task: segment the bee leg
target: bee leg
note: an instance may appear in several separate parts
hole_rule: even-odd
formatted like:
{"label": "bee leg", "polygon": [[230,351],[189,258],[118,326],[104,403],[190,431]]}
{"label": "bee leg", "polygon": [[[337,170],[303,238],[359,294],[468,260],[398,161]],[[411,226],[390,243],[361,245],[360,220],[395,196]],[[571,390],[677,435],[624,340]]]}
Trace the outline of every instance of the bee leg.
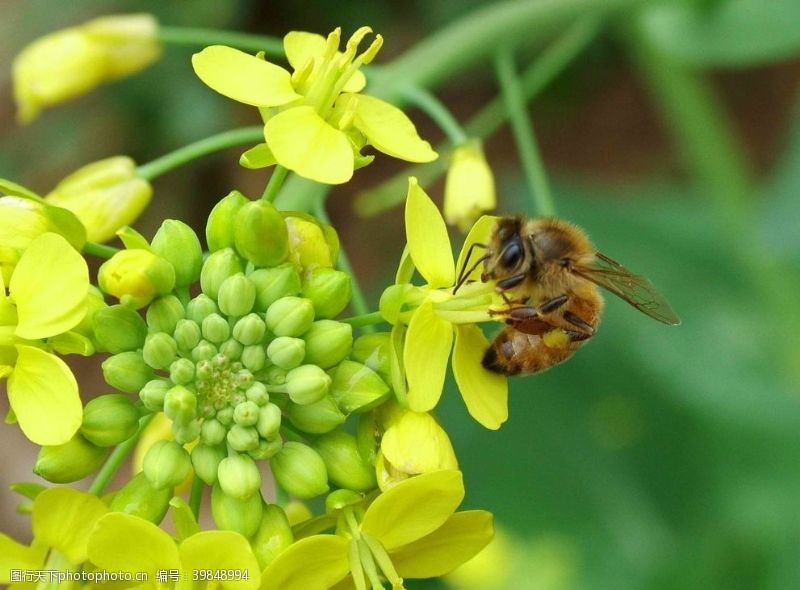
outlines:
{"label": "bee leg", "polygon": [[[572,312],[567,311],[563,313],[563,318],[568,322],[579,329],[578,334],[582,334],[584,337],[580,339],[587,339],[595,334],[595,329],[588,323]],[[577,340],[573,336],[572,340]]]}

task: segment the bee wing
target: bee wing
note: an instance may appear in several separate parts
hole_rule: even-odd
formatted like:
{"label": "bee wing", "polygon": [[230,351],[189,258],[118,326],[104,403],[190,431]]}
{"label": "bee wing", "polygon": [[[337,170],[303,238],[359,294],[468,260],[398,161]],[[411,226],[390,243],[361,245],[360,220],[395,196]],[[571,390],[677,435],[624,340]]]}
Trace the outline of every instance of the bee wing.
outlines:
{"label": "bee wing", "polygon": [[659,321],[669,325],[679,325],[681,321],[664,297],[647,278],[632,273],[619,263],[608,257],[598,252],[594,260],[589,265],[573,267],[572,271],[578,275],[613,293],[636,308],[643,313]]}

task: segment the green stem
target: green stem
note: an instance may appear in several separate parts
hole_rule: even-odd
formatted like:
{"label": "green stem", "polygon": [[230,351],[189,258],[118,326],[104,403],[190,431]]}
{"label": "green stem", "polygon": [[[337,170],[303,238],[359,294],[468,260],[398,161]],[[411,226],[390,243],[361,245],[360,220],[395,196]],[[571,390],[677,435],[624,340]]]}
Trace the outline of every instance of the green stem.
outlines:
{"label": "green stem", "polygon": [[387,322],[379,311],[369,313],[353,316],[340,320],[341,321],[349,324],[354,327],[363,327]]}
{"label": "green stem", "polygon": [[117,248],[92,242],[86,242],[82,249],[83,253],[102,258],[108,259],[121,250]]}
{"label": "green stem", "polygon": [[276,165],[271,175],[261,198],[269,202],[273,202],[277,196],[280,189],[283,185],[288,173],[288,169],[280,165]]}
{"label": "green stem", "polygon": [[535,137],[532,122],[527,111],[525,99],[521,84],[514,65],[514,58],[511,48],[506,46],[498,51],[495,63],[498,77],[521,161],[534,201],[534,208],[537,215],[544,216],[555,216],[555,208],[546,173]]}
{"label": "green stem", "polygon": [[284,57],[283,43],[280,38],[229,31],[223,31],[212,29],[181,27],[160,26],[158,34],[159,39],[163,44],[197,46],[201,47],[212,45],[226,45],[254,52],[264,51],[269,56]]}
{"label": "green stem", "polygon": [[413,85],[410,85],[404,89],[404,96],[408,99],[409,103],[419,108],[432,118],[447,136],[450,142],[456,146],[464,143],[467,139],[467,135],[462,127],[447,107],[431,92],[421,87]]}
{"label": "green stem", "polygon": [[195,474],[193,478],[189,501],[189,506],[196,519],[199,519],[200,509],[205,483]]}
{"label": "green stem", "polygon": [[149,181],[203,156],[241,145],[258,142],[263,142],[263,126],[252,126],[227,131],[205,138],[182,147],[138,167],[137,172],[138,176]]}
{"label": "green stem", "polygon": [[115,448],[100,470],[89,488],[89,493],[98,496],[102,494],[112,478],[135,446],[144,430],[156,414],[148,414],[139,419],[139,428],[135,434]]}

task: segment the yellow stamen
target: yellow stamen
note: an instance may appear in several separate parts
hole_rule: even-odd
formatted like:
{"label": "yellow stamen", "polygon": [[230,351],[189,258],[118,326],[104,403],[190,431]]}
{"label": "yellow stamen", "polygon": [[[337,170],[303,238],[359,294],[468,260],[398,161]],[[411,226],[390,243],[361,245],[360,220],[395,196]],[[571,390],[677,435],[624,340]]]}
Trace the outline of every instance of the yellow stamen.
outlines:
{"label": "yellow stamen", "polygon": [[352,60],[355,56],[359,45],[366,35],[372,32],[371,27],[363,26],[358,29],[350,38],[347,43],[346,50],[344,53],[348,61]]}
{"label": "yellow stamen", "polygon": [[367,64],[371,63],[381,48],[383,44],[383,37],[378,33],[372,43],[365,52],[361,54],[360,58],[362,64]]}
{"label": "yellow stamen", "polygon": [[360,560],[359,549],[355,538],[353,538],[350,543],[349,552],[349,559],[352,576],[356,590],[367,590],[364,574],[364,570]]}
{"label": "yellow stamen", "polygon": [[297,87],[307,81],[312,72],[314,68],[314,58],[309,58],[302,67],[294,71],[292,75],[292,82],[293,86]]}
{"label": "yellow stamen", "polygon": [[396,572],[390,557],[381,543],[365,534],[361,535],[369,548],[383,574],[392,585],[393,588],[402,588],[403,581]]}
{"label": "yellow stamen", "polygon": [[328,60],[332,59],[336,54],[338,50],[340,42],[341,36],[341,27],[337,27],[336,29],[329,34],[327,38],[327,42],[325,51],[323,55],[323,59]]}

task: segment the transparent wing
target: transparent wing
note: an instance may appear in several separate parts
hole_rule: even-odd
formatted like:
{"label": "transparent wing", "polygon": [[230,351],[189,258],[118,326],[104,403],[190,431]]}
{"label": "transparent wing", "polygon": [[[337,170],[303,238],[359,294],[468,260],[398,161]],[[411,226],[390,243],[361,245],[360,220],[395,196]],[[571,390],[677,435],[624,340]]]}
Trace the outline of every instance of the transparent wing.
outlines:
{"label": "transparent wing", "polygon": [[571,269],[574,273],[592,282],[616,295],[645,314],[659,321],[669,325],[677,325],[681,323],[680,319],[667,301],[647,278],[633,273],[614,260],[598,252],[593,262],[586,266],[578,266]]}

